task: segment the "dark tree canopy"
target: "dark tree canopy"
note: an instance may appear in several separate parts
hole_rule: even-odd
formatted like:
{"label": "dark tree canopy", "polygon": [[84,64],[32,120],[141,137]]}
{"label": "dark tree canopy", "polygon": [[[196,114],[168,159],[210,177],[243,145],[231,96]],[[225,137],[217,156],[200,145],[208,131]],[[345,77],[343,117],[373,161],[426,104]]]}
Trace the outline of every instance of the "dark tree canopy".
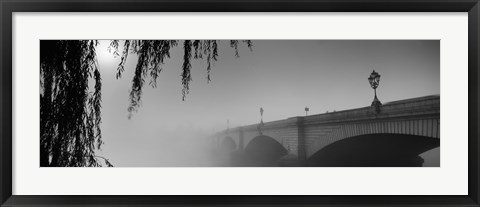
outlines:
{"label": "dark tree canopy", "polygon": [[[40,82],[41,86],[40,99],[40,160],[41,166],[68,166],[72,167],[87,166],[102,166],[100,159],[108,166],[113,166],[108,159],[95,155],[95,150],[99,150],[103,144],[100,125],[101,121],[101,78],[97,62],[95,49],[98,44],[97,40],[67,40],[63,41],[43,40],[40,43]],[[116,75],[117,80],[125,70],[125,65],[129,52],[138,55],[137,65],[134,69],[134,76],[130,93],[130,105],[128,109],[130,115],[140,107],[142,92],[145,80],[149,77],[151,86],[156,88],[156,80],[160,73],[165,59],[170,58],[170,50],[180,44],[180,40],[124,40],[122,54],[118,52],[120,41],[112,39],[110,47],[115,55],[121,56]],[[183,101],[189,92],[189,84],[191,80],[192,59],[201,59],[207,62],[207,78],[210,82],[210,71],[218,56],[218,40],[183,40],[184,55],[181,82],[183,86],[182,95]],[[235,55],[239,58],[238,49],[239,40],[230,40],[230,46],[235,49]],[[252,42],[244,39],[243,42],[252,50]],[[89,89],[89,83],[93,82],[93,89]]]}
{"label": "dark tree canopy", "polygon": [[[40,149],[41,157],[41,166],[100,166],[94,152],[95,148],[99,149],[102,144],[100,125],[101,121],[101,80],[96,61],[95,48],[98,41],[56,41],[44,40],[40,42],[41,78],[40,111],[41,145]],[[95,83],[93,92],[89,91],[88,85],[91,78]]]}

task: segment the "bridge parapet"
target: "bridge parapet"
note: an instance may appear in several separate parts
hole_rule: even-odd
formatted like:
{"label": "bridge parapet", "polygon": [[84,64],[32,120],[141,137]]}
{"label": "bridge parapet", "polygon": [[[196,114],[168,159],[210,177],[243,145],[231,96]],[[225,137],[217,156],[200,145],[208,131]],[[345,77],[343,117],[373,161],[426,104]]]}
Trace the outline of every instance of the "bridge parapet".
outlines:
{"label": "bridge parapet", "polygon": [[[277,128],[292,127],[296,126],[298,121],[298,117],[292,117],[287,119],[281,120],[266,122],[265,121],[261,127],[262,130],[272,129]],[[258,131],[258,127],[260,123],[256,123],[258,124],[253,124],[235,128],[234,130],[241,130],[239,129],[246,131]]]}
{"label": "bridge parapet", "polygon": [[426,96],[428,97],[423,97],[398,101],[391,102],[384,104],[381,108],[381,112],[377,114],[373,111],[371,107],[365,107],[328,113],[313,115],[305,117],[305,124],[316,124],[329,123],[353,121],[367,120],[371,119],[386,118],[402,117],[416,115],[414,116],[427,115],[432,115],[439,114],[440,110],[440,96]]}

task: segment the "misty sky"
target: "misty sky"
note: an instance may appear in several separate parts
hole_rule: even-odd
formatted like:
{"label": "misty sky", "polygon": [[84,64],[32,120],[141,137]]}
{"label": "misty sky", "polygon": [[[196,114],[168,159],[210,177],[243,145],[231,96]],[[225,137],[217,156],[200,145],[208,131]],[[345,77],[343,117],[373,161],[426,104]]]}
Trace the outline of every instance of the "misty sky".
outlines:
{"label": "misty sky", "polygon": [[209,147],[209,143],[202,138],[227,128],[226,123],[230,119],[230,127],[258,123],[260,119],[259,108],[264,107],[264,121],[270,121],[305,115],[304,106],[311,108],[308,115],[369,106],[373,99],[373,90],[369,85],[367,78],[374,68],[381,76],[380,85],[377,90],[378,99],[383,103],[404,99],[436,94],[440,94],[440,40],[419,41],[407,40],[388,41],[365,40],[359,41],[347,40],[329,41],[305,40],[253,40],[253,51],[249,50],[245,44],[239,44],[240,59],[235,57],[235,53],[227,41],[220,41],[219,46],[219,57],[211,72],[211,82],[207,83],[206,63],[200,60],[192,62],[192,80],[186,101],[182,101],[181,71],[183,60],[183,41],[175,48],[171,50],[171,59],[166,60],[161,73],[157,80],[157,89],[148,85],[148,78],[143,90],[142,105],[129,121],[128,117],[129,93],[131,87],[137,56],[130,53],[121,79],[115,79],[116,68],[121,59],[106,51],[110,41],[101,41],[97,49],[98,61],[102,78],[102,132],[105,143],[99,155],[109,158],[115,166],[172,166],[172,162],[187,162],[202,165],[203,155],[195,150]]}

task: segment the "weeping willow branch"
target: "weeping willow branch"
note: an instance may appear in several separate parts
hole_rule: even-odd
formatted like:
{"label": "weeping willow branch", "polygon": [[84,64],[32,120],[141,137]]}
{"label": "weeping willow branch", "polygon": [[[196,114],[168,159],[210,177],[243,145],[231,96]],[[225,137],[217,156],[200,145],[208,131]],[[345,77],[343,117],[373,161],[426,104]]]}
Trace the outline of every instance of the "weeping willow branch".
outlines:
{"label": "weeping willow branch", "polygon": [[[179,44],[180,40],[125,40],[123,45],[123,51],[120,63],[117,69],[116,77],[120,78],[125,70],[125,63],[129,53],[133,53],[139,56],[136,65],[130,93],[130,103],[128,109],[130,119],[133,112],[137,111],[141,104],[142,89],[144,85],[145,80],[149,75],[150,79],[149,83],[154,89],[157,85],[156,82],[159,75],[163,68],[164,60],[170,57],[170,50]],[[182,89],[182,100],[185,100],[190,90],[190,83],[192,79],[191,73],[192,65],[191,63],[192,59],[198,59],[206,61],[207,82],[211,81],[210,73],[215,63],[218,59],[218,40],[184,40],[183,45],[184,55],[183,59],[181,79]],[[238,47],[240,40],[231,40],[230,45],[235,51],[235,56],[239,57]],[[248,40],[241,40],[251,51],[253,46],[252,41]],[[114,42],[117,40],[112,40],[110,46],[118,51],[119,42]]]}
{"label": "weeping willow branch", "polygon": [[[103,143],[100,130],[101,118],[101,79],[97,64],[95,48],[99,42],[92,40],[84,40],[80,41],[74,40],[63,41],[41,40],[40,47],[41,92],[40,97],[40,163],[42,167],[53,166],[90,166],[101,165],[94,159],[89,158],[95,155],[95,150],[100,148]],[[93,91],[89,90],[89,79],[95,82]]]}
{"label": "weeping willow branch", "polygon": [[105,163],[107,166],[108,167],[114,167],[109,160],[109,159],[106,158],[101,156],[94,156],[95,160],[97,158],[103,159]]}

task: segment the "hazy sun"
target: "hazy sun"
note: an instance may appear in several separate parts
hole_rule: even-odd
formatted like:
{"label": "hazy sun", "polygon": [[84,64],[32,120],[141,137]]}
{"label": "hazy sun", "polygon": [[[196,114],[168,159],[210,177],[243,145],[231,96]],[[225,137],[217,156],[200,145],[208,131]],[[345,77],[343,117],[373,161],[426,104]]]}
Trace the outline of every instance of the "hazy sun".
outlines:
{"label": "hazy sun", "polygon": [[99,40],[99,44],[97,46],[96,50],[96,54],[100,70],[105,71],[110,71],[114,70],[120,61],[120,57],[115,57],[112,50],[109,51],[109,47],[111,40]]}

